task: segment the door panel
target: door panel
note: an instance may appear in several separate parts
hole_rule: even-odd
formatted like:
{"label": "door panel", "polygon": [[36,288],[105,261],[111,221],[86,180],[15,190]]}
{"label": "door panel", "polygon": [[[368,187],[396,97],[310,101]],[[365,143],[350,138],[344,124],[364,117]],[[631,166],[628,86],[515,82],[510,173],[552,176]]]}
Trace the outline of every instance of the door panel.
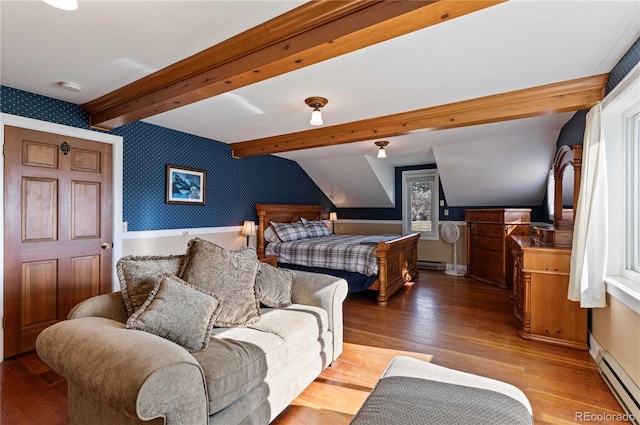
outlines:
{"label": "door panel", "polygon": [[112,224],[112,146],[109,144],[6,126],[5,131],[5,251],[4,299],[5,319],[4,358],[33,349],[36,337],[44,328],[65,318],[73,306],[86,298],[111,291],[111,250],[102,248],[111,246]]}

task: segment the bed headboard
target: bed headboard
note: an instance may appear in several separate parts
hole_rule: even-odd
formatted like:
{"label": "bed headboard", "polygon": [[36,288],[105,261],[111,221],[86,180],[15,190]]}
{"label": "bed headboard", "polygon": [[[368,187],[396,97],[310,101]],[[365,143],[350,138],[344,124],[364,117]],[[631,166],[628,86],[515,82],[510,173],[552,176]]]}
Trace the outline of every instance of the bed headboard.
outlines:
{"label": "bed headboard", "polygon": [[258,255],[264,255],[266,243],[264,237],[264,230],[268,227],[270,222],[283,223],[291,223],[297,221],[302,217],[310,221],[321,220],[329,215],[324,213],[322,206],[318,205],[273,204],[263,204],[257,203],[255,207],[258,217],[258,232],[257,236],[258,242],[258,247],[257,249]]}

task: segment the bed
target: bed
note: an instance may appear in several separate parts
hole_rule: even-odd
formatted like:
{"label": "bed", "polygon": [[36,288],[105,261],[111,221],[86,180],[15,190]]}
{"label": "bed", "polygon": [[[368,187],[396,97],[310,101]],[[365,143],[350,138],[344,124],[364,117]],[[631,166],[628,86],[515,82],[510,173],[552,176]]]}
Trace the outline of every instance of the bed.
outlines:
{"label": "bed", "polygon": [[[377,303],[382,306],[386,305],[389,297],[399,290],[407,283],[417,278],[419,273],[417,266],[417,244],[420,234],[414,233],[406,236],[389,237],[389,235],[366,236],[364,240],[356,243],[368,248],[375,258],[375,267],[377,271],[371,279],[372,283],[367,289],[377,291]],[[301,221],[317,222],[327,217],[320,205],[268,204],[259,204],[255,206],[259,221],[257,238],[258,239],[258,256],[273,255],[280,255],[271,249],[278,244],[274,243],[267,249],[269,237],[265,238],[265,231],[269,232],[271,223],[297,223]],[[305,270],[311,270],[333,274],[334,267],[326,268],[318,268],[313,265],[298,264]],[[314,238],[317,242],[337,239],[342,235],[333,235]],[[345,277],[352,291],[353,286],[350,278]],[[285,263],[279,257],[278,262],[283,266],[290,266]],[[346,271],[353,274],[362,274],[356,272]]]}

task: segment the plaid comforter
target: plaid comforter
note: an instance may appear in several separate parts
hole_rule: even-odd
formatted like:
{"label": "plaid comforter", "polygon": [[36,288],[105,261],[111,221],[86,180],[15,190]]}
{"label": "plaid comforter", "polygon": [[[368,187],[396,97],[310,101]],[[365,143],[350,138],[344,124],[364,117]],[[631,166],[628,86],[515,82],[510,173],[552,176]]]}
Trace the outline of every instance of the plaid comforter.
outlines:
{"label": "plaid comforter", "polygon": [[378,271],[376,255],[377,242],[392,240],[398,237],[397,235],[369,236],[357,235],[333,235],[288,242],[272,242],[266,245],[265,255],[279,255],[278,262],[354,272],[360,273],[369,276],[376,275]]}

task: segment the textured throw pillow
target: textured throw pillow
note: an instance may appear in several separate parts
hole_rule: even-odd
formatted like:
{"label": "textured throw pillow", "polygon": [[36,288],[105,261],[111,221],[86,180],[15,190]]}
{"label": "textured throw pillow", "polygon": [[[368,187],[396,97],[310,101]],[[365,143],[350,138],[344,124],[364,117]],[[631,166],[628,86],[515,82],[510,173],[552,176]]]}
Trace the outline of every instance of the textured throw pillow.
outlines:
{"label": "textured throw pillow", "polygon": [[221,310],[222,304],[214,295],[206,293],[171,274],[164,274],[159,276],[153,289],[145,303],[126,322],[126,328],[145,331],[159,336],[179,344],[192,353],[206,349],[208,345],[214,324],[214,320]]}
{"label": "textured throw pillow", "polygon": [[127,310],[128,316],[130,316],[139,308],[144,304],[155,285],[158,275],[166,273],[172,274],[176,276],[180,273],[185,257],[184,255],[172,255],[168,256],[126,256],[121,258],[117,263],[116,268],[121,290],[122,297]]}
{"label": "textured throw pillow", "polygon": [[293,274],[290,270],[277,268],[265,263],[261,263],[256,278],[256,291],[258,299],[262,304],[268,307],[278,308],[288,306],[292,304],[291,299],[292,282]]}
{"label": "textured throw pillow", "polygon": [[227,250],[211,242],[198,238],[194,238],[188,243],[187,256],[180,275],[181,279],[207,292],[214,293],[221,300],[222,308],[214,324],[220,327],[240,327],[254,323],[260,319],[259,303],[255,294],[255,278],[259,264],[255,248],[249,247],[236,251]]}
{"label": "textured throw pillow", "polygon": [[308,221],[305,225],[305,230],[310,238],[316,237],[327,236],[332,235],[330,229],[321,221]]}
{"label": "textured throw pillow", "polygon": [[308,238],[308,235],[305,229],[305,225],[299,222],[295,223],[272,223],[277,234],[280,239],[284,242],[289,242]]}

